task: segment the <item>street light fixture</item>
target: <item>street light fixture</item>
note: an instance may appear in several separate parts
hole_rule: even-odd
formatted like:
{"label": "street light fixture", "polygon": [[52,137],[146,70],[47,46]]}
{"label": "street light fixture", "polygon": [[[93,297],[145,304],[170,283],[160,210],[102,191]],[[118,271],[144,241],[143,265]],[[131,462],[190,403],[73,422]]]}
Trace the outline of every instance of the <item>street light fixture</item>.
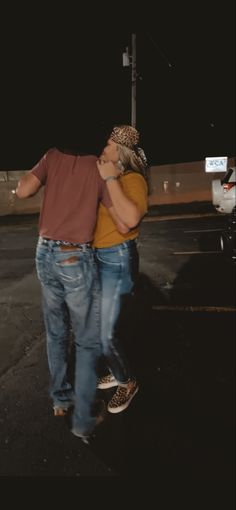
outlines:
{"label": "street light fixture", "polygon": [[127,46],[125,52],[123,52],[123,67],[127,67],[131,66],[131,125],[136,128],[136,81],[137,77],[136,66],[136,34],[132,34],[132,51],[130,55],[129,50]]}

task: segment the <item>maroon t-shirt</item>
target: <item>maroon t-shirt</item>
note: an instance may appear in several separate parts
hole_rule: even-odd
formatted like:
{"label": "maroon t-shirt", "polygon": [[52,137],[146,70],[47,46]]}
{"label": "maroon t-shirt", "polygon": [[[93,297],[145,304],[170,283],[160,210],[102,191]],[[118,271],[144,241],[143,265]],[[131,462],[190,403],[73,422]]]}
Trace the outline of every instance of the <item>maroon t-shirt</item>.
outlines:
{"label": "maroon t-shirt", "polygon": [[31,171],[40,181],[44,186],[43,201],[40,214],[39,229],[40,235],[51,239],[79,243],[84,243],[92,240],[96,224],[98,206],[101,199],[104,206],[109,208],[112,204],[105,183],[101,178],[96,165],[97,157],[92,155],[82,156],[64,153],[55,148],[47,151],[46,153]]}

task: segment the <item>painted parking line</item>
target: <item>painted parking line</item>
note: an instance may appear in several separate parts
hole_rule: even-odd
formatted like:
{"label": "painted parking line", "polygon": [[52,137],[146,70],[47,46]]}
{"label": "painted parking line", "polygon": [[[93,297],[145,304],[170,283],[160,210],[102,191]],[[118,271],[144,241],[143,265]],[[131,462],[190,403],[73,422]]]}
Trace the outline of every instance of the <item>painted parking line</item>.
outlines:
{"label": "painted parking line", "polygon": [[196,218],[209,217],[218,217],[220,216],[216,213],[193,213],[191,214],[170,215],[160,216],[150,216],[144,217],[142,221],[145,222],[165,221],[167,220],[186,219]]}
{"label": "painted parking line", "polygon": [[181,306],[177,305],[153,305],[152,308],[153,310],[164,311],[168,311],[189,312],[232,312],[236,312],[236,307],[230,306],[225,307],[217,306],[189,306],[185,305]]}
{"label": "painted parking line", "polygon": [[189,230],[183,232],[185,233],[198,233],[207,232],[205,233],[213,232],[222,231],[222,228],[218,228],[214,229],[210,229],[194,230]]}
{"label": "painted parking line", "polygon": [[222,251],[183,251],[179,252],[172,252],[173,255],[187,255],[204,254],[215,254],[222,253]]}

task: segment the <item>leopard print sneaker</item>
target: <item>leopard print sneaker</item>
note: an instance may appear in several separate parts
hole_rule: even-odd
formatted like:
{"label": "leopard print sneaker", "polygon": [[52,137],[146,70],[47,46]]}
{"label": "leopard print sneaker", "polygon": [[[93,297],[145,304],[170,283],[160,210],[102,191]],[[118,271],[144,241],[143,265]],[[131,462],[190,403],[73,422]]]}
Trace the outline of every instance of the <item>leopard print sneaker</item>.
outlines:
{"label": "leopard print sneaker", "polygon": [[139,387],[136,381],[137,380],[132,379],[125,385],[119,385],[117,389],[109,403],[107,408],[110,413],[117,413],[121,412],[127,408],[139,389]]}
{"label": "leopard print sneaker", "polygon": [[112,374],[110,374],[103,377],[101,377],[98,381],[98,386],[97,384],[98,389],[106,389],[111,388],[119,385],[115,378]]}

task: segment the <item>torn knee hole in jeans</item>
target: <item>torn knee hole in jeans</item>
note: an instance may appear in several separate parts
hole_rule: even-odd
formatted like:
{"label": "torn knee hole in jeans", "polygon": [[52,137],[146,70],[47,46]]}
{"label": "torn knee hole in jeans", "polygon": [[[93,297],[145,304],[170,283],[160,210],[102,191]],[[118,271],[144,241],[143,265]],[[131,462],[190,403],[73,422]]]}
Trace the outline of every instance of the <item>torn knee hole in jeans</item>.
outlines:
{"label": "torn knee hole in jeans", "polygon": [[69,265],[75,263],[80,260],[78,256],[72,256],[70,257],[69,257],[66,259],[60,262],[59,265]]}

